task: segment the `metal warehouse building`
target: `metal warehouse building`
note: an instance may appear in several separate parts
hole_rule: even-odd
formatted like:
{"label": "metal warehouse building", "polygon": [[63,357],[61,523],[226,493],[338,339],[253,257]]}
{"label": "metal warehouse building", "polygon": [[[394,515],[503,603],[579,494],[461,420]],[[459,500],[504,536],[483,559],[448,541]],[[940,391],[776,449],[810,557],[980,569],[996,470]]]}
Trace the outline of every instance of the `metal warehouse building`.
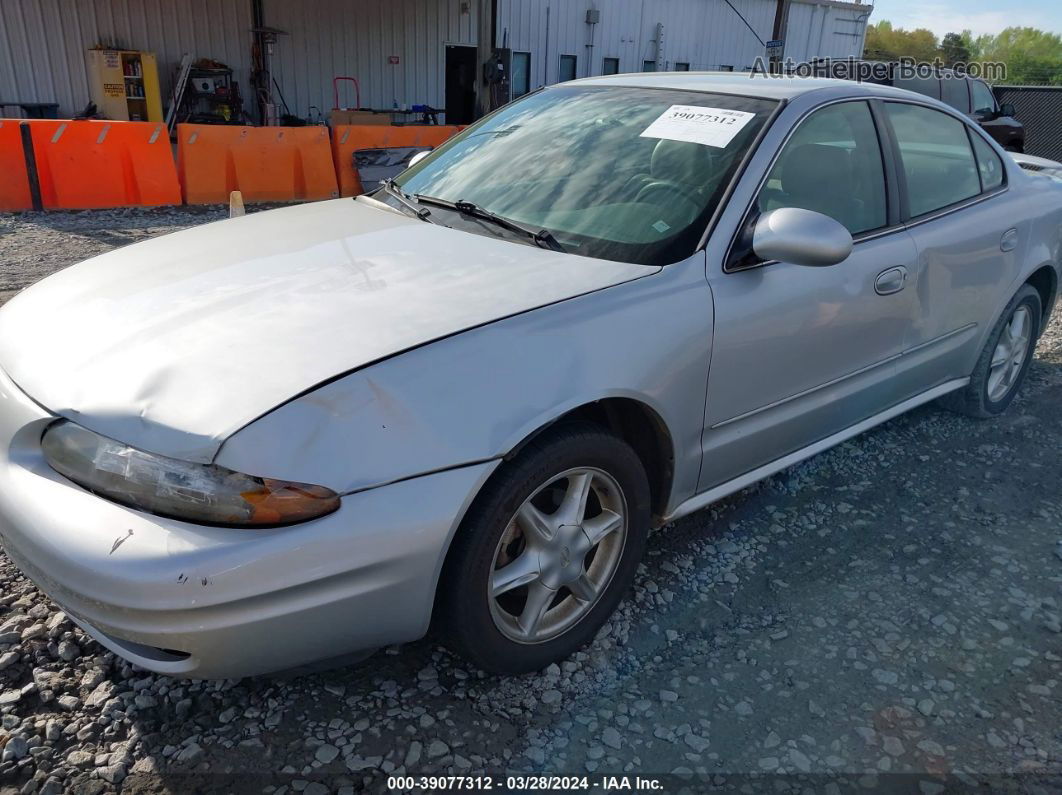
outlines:
{"label": "metal warehouse building", "polygon": [[[84,107],[91,96],[86,50],[99,46],[155,52],[162,98],[167,102],[183,53],[228,64],[246,99],[252,98],[253,45],[266,53],[267,84],[292,115],[310,119],[333,108],[333,77],[357,77],[363,107],[390,109],[422,104],[445,110],[447,123],[467,123],[472,115],[542,85],[590,75],[647,70],[746,70],[763,54],[773,32],[779,0],[0,0],[0,97],[5,115],[20,116],[19,104],[55,103],[64,118]],[[818,56],[841,57],[861,55],[871,5],[833,0],[784,0],[788,8],[784,57],[803,60]],[[274,44],[260,38],[265,27],[281,30]],[[352,92],[342,94],[339,104],[347,108],[356,104]],[[499,71],[509,77],[502,83],[487,83],[486,71],[496,78]],[[503,69],[483,69],[493,57]],[[248,101],[250,119],[261,116]]]}

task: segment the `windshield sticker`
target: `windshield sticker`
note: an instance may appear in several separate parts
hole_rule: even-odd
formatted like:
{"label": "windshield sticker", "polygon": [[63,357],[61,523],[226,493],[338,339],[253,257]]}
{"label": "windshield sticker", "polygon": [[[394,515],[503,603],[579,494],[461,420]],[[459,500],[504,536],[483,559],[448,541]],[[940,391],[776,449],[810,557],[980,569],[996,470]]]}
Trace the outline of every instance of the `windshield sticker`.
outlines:
{"label": "windshield sticker", "polygon": [[672,227],[662,220],[657,220],[652,226],[656,231],[662,234],[668,231]]}
{"label": "windshield sticker", "polygon": [[695,143],[724,149],[755,115],[751,112],[696,106],[672,105],[641,133],[640,137],[653,138]]}

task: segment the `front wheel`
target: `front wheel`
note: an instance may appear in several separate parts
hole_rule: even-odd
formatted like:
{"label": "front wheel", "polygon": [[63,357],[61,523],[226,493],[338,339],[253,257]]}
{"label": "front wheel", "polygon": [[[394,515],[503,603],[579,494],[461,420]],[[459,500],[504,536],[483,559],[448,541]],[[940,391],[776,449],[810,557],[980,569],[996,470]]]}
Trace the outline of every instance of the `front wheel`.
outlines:
{"label": "front wheel", "polygon": [[1001,414],[1012,402],[1023,380],[1033,355],[1041,320],[1041,302],[1039,293],[1027,283],[1014,296],[989,335],[967,386],[942,398],[943,406],[974,418],[989,418]]}
{"label": "front wheel", "polygon": [[519,673],[534,671],[563,659],[591,641],[631,585],[644,549],[649,523],[649,488],[642,462],[627,443],[598,426],[582,423],[559,426],[543,433],[497,472],[476,500],[453,543],[440,584],[437,626],[443,643],[491,673]]}

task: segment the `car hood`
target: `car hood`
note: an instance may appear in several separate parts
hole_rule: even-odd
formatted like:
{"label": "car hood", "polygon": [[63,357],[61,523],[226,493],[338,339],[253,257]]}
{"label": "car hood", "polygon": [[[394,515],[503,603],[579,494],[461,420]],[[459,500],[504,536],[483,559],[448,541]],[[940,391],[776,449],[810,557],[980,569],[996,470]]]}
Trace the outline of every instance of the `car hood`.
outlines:
{"label": "car hood", "polygon": [[654,273],[655,268],[568,255],[423,222],[363,200],[339,199],[248,215],[162,236],[101,255],[57,273],[14,297],[0,312],[0,365],[21,389],[45,408],[98,432],[152,452],[197,461],[211,461],[225,438],[275,407],[335,377],[413,347],[505,317]]}

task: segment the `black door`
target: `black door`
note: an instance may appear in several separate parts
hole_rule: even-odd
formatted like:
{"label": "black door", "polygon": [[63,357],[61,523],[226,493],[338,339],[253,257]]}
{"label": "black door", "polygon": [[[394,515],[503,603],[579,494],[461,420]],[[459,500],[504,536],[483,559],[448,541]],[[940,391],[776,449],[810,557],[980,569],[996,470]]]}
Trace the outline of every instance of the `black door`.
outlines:
{"label": "black door", "polygon": [[445,123],[450,124],[469,124],[475,119],[476,47],[447,45],[446,50],[445,73]]}

